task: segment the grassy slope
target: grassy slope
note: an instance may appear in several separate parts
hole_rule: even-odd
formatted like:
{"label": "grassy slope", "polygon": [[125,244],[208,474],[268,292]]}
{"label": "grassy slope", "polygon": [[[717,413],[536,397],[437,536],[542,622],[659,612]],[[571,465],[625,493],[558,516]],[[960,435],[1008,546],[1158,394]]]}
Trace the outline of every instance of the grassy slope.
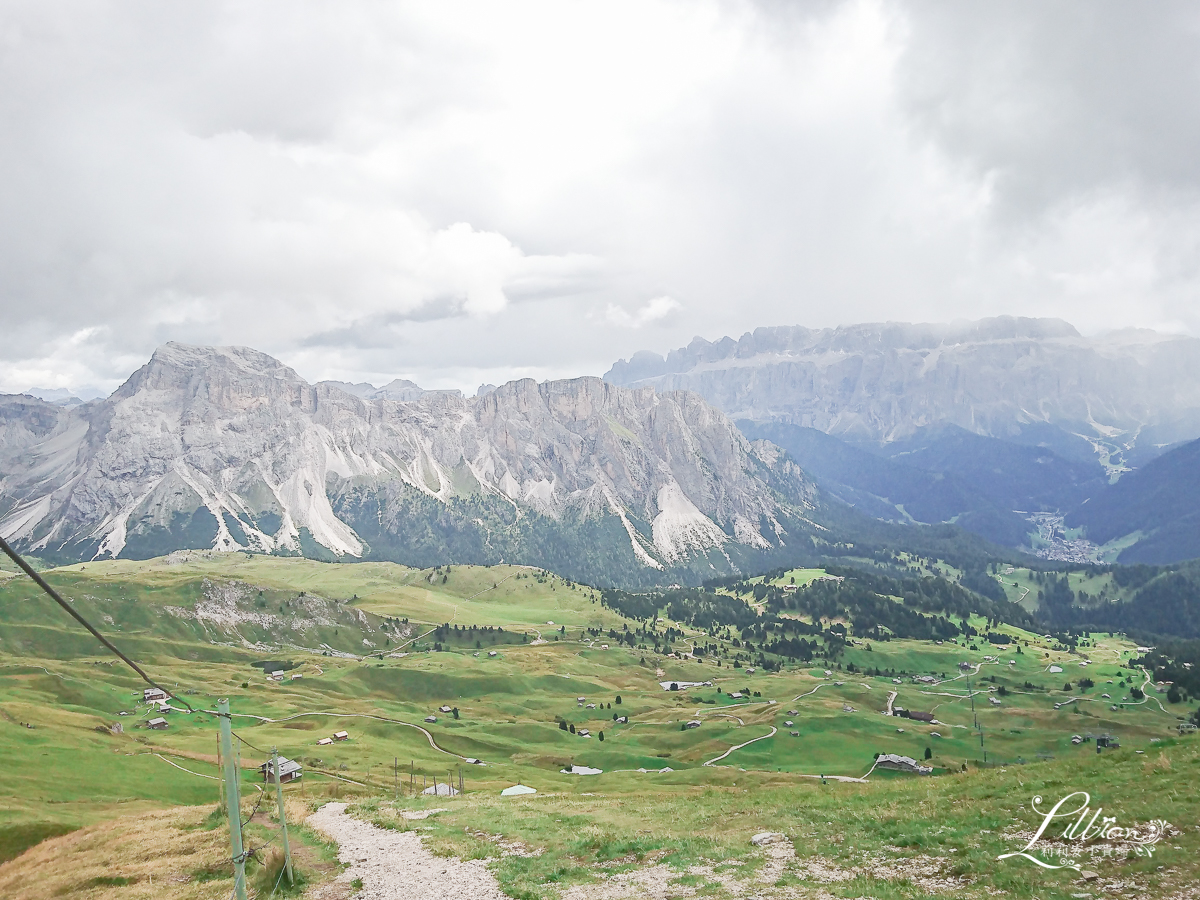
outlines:
{"label": "grassy slope", "polygon": [[[227,900],[233,886],[225,818],[214,814],[215,805],[157,810],[127,816],[47,841],[0,869],[0,896],[37,900],[48,900],[66,895],[131,900],[170,897],[179,900]],[[277,897],[296,896],[305,884],[326,880],[338,871],[335,848],[301,822],[308,808],[288,799],[289,832],[294,864],[300,880],[291,891],[285,883]],[[275,886],[278,860],[266,852],[248,861],[247,880],[253,896],[267,897]],[[257,845],[278,834],[273,814],[261,809],[247,824],[245,835]],[[242,815],[248,819],[254,807],[246,804]]]}
{"label": "grassy slope", "polygon": [[[1084,650],[1094,661],[1085,671],[1076,657],[1041,646],[1034,635],[1024,653],[899,640],[851,648],[842,663],[953,678],[936,687],[840,672],[824,678],[823,663],[769,675],[653,655],[581,638],[583,626],[622,627],[617,616],[593,602],[591,592],[523,569],[453,568],[445,579],[391,565],[340,566],[306,561],[221,556],[178,566],[120,561],[59,570],[50,575],[81,607],[115,619],[105,627],[121,642],[146,650],[156,675],[195,693],[183,695],[199,708],[211,708],[217,696],[231,696],[234,712],[289,721],[237,720],[236,729],[249,743],[306,761],[309,773],[299,789],[315,797],[340,775],[386,792],[395,783],[394,762],[420,777],[442,779],[459,761],[432,748],[422,733],[394,722],[331,715],[377,716],[416,724],[442,704],[459,707],[461,719],[441,714],[430,730],[442,748],[489,762],[487,767],[463,767],[468,790],[483,798],[516,781],[533,784],[606,830],[610,809],[632,809],[659,841],[682,833],[680,822],[694,822],[692,848],[741,847],[750,820],[817,827],[798,813],[840,822],[820,797],[858,798],[862,830],[876,828],[866,810],[882,804],[907,823],[914,808],[903,791],[927,792],[929,804],[956,806],[943,798],[1003,783],[995,772],[918,781],[873,775],[874,786],[813,787],[803,776],[823,773],[860,776],[878,751],[921,757],[930,746],[934,764],[951,771],[982,758],[959,661],[981,664],[974,689],[1012,688],[999,709],[975,695],[990,760],[1028,760],[1026,781],[1047,772],[1097,765],[1091,745],[1071,746],[1071,733],[1113,731],[1126,747],[1112,758],[1140,765],[1134,753],[1169,735],[1181,706],[1162,712],[1155,698],[1113,712],[1098,694],[1125,695],[1115,685],[1130,647],[1110,638]],[[0,823],[35,834],[39,828],[78,826],[160,806],[212,802],[217,782],[178,770],[152,754],[157,751],[200,775],[214,773],[216,727],[212,716],[173,714],[166,733],[129,728],[146,707],[134,707],[137,679],[106,660],[57,609],[36,599],[25,582],[0,583],[0,644],[8,653],[0,672],[0,746],[9,776],[0,785]],[[291,651],[273,654],[237,646],[233,633],[200,630],[156,608],[195,605],[205,578],[237,578],[264,588],[268,610],[304,591],[348,599],[381,614],[423,621],[505,626],[507,636],[480,634],[492,658],[463,639],[454,651],[364,661]],[[283,656],[299,663],[300,680],[271,684],[250,662]],[[944,726],[879,716],[892,689],[900,706],[934,712]],[[722,768],[700,766],[731,746],[768,733],[773,725],[780,733],[733,753]],[[328,639],[358,645],[379,621],[369,616],[361,631],[344,624]],[[569,626],[559,641],[515,643],[514,631],[553,637],[546,620]],[[1084,695],[1063,693],[1063,681],[1086,671],[1098,684]],[[716,686],[682,693],[662,692],[658,680],[709,681]],[[606,774],[586,780],[557,771],[572,762],[602,767]],[[556,718],[606,736],[604,743],[559,730]],[[316,739],[342,727],[352,733],[348,742],[318,748]],[[797,809],[758,816],[762,797]],[[725,694],[744,688],[762,696],[734,704]],[[669,765],[675,774],[646,776],[628,770]],[[128,727],[121,736],[95,730],[118,720]],[[512,808],[480,800],[481,817]],[[703,727],[681,732],[679,724],[700,713]],[[578,695],[613,708],[580,708]],[[1159,815],[1178,819],[1173,796]],[[1055,711],[1053,705],[1071,696],[1086,698]],[[591,832],[559,828],[577,842]],[[628,726],[612,723],[616,712],[632,717]],[[1017,693],[1027,679],[1043,690]],[[597,792],[612,800],[601,803],[582,797]],[[247,746],[243,764],[261,761]],[[1045,671],[1052,662],[1065,668],[1061,675]]]}
{"label": "grassy slope", "polygon": [[118,560],[80,564],[53,570],[59,576],[86,575],[88,580],[117,590],[128,584],[142,591],[183,591],[203,576],[236,579],[282,591],[304,591],[330,598],[355,599],[353,605],[373,613],[436,623],[452,621],[461,608],[460,622],[467,611],[461,605],[474,597],[472,613],[480,623],[497,625],[533,624],[552,619],[560,624],[585,625],[614,620],[601,609],[587,610],[581,599],[591,600],[597,593],[550,575],[537,577],[539,570],[521,566],[454,566],[431,579],[434,569],[419,570],[392,563],[331,564],[305,559],[196,551],[184,562]]}
{"label": "grassy slope", "polygon": [[[1168,743],[1143,756],[1130,749],[1099,757],[1093,753],[1051,763],[927,779],[886,779],[866,785],[799,780],[784,776],[725,769],[714,773],[591,778],[587,793],[560,792],[528,798],[471,797],[452,805],[451,813],[434,819],[436,839],[446,850],[465,855],[498,856],[494,843],[464,834],[464,829],[518,840],[544,853],[533,858],[509,857],[498,860],[497,871],[513,897],[549,897],[556,886],[595,879],[597,862],[608,864],[606,874],[635,868],[653,859],[671,864],[678,879],[693,865],[737,871],[737,864],[762,865],[764,855],[750,846],[748,837],[760,831],[782,831],[793,840],[799,861],[777,877],[779,886],[790,886],[802,897],[916,898],[937,895],[967,898],[994,896],[998,891],[1015,898],[1066,898],[1108,884],[1104,893],[1140,897],[1195,896],[1186,892],[1197,883],[1200,801],[1187,785],[1200,774],[1200,742],[1194,739]],[[1074,870],[1048,871],[1019,859],[997,860],[998,855],[1018,849],[1041,821],[1029,806],[1034,795],[1046,798],[1043,808],[1075,790],[1087,790],[1097,806],[1126,826],[1166,817],[1182,831],[1158,845],[1153,856],[1120,861],[1083,855],[1076,858],[1101,876],[1100,883],[1082,888]],[[362,815],[386,820],[388,804],[367,803]],[[697,880],[717,896],[724,895],[713,876],[703,873]]]}

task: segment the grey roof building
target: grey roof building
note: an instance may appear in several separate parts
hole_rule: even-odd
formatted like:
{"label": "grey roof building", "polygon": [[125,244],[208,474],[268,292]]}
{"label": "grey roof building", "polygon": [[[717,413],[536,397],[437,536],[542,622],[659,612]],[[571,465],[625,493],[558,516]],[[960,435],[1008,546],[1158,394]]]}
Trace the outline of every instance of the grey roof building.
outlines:
{"label": "grey roof building", "polygon": [[[279,756],[280,782],[285,784],[303,777],[301,763]],[[275,774],[272,761],[268,760],[258,768],[265,782],[275,782]]]}

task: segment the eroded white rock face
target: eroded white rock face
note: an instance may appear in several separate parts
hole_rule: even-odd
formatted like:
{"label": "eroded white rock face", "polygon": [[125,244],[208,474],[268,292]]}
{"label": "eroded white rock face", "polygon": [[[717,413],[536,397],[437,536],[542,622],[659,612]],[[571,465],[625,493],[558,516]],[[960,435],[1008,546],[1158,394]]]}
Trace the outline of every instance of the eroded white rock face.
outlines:
{"label": "eroded white rock face", "polygon": [[795,465],[767,443],[749,444],[725,416],[693,393],[621,388],[591,377],[540,384],[522,379],[473,398],[416,388],[370,391],[359,385],[309,384],[284,364],[255,350],[167,344],[108,399],[66,410],[23,397],[0,397],[0,532],[34,549],[74,547],[89,556],[155,555],[198,543],[220,550],[305,551],[310,541],[340,556],[362,556],[365,542],[334,508],[338,491],[404,488],[440,502],[483,494],[553,519],[617,516],[629,537],[628,552],[643,566],[658,568],[731,543],[763,548],[782,541],[780,494],[793,511],[812,507],[816,490]]}

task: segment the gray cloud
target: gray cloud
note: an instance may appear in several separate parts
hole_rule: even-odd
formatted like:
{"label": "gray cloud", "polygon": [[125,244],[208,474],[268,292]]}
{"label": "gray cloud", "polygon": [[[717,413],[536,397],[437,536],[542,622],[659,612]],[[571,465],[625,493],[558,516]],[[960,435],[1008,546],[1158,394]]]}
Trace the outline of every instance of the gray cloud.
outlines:
{"label": "gray cloud", "polygon": [[436,388],[604,371],[614,358],[767,325],[1032,313],[1062,315],[1086,330],[1133,325],[1198,331],[1200,160],[1196,160],[1200,14],[1187,4],[1002,4],[634,2],[591,7],[465,2],[429,5],[225,4],[7,4],[0,13],[0,160],[7,186],[0,199],[0,307],[9,339],[0,349],[0,390],[116,384],[165,340],[251,345],[282,357],[309,378],[385,381],[399,375]]}
{"label": "gray cloud", "polygon": [[934,136],[947,153],[970,164],[980,174],[995,173],[998,195],[1013,213],[1040,213],[1057,203],[1118,187],[1139,190],[1159,199],[1195,201],[1200,181],[1195,149],[1200,141],[1200,119],[1190,113],[1200,92],[1200,10],[1193,4],[1172,1],[1151,6],[1108,1],[1092,3],[1041,3],[1023,0],[1001,5],[913,4],[908,8],[910,36],[898,71],[902,100],[918,125]]}

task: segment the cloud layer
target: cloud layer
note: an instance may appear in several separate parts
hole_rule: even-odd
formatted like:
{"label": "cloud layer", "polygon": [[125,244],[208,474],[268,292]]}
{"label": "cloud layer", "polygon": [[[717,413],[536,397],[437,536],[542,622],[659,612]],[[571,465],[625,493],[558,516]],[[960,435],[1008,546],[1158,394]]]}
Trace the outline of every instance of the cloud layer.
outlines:
{"label": "cloud layer", "polygon": [[938,320],[1003,313],[1061,315],[1086,330],[1135,325],[1198,332],[1200,161],[1197,157],[1200,16],[1190,4],[1020,3],[988,7],[856,0],[815,4],[729,2],[495,3],[454,1],[436,4],[217,3],[185,8],[151,3],[7,4],[0,13],[0,161],[7,185],[0,200],[0,305],[9,338],[0,349],[0,388],[114,386],[165,340],[250,345],[279,356],[308,377],[383,382],[399,375],[433,388],[601,372],[617,357],[773,324],[825,325],[877,319]]}

